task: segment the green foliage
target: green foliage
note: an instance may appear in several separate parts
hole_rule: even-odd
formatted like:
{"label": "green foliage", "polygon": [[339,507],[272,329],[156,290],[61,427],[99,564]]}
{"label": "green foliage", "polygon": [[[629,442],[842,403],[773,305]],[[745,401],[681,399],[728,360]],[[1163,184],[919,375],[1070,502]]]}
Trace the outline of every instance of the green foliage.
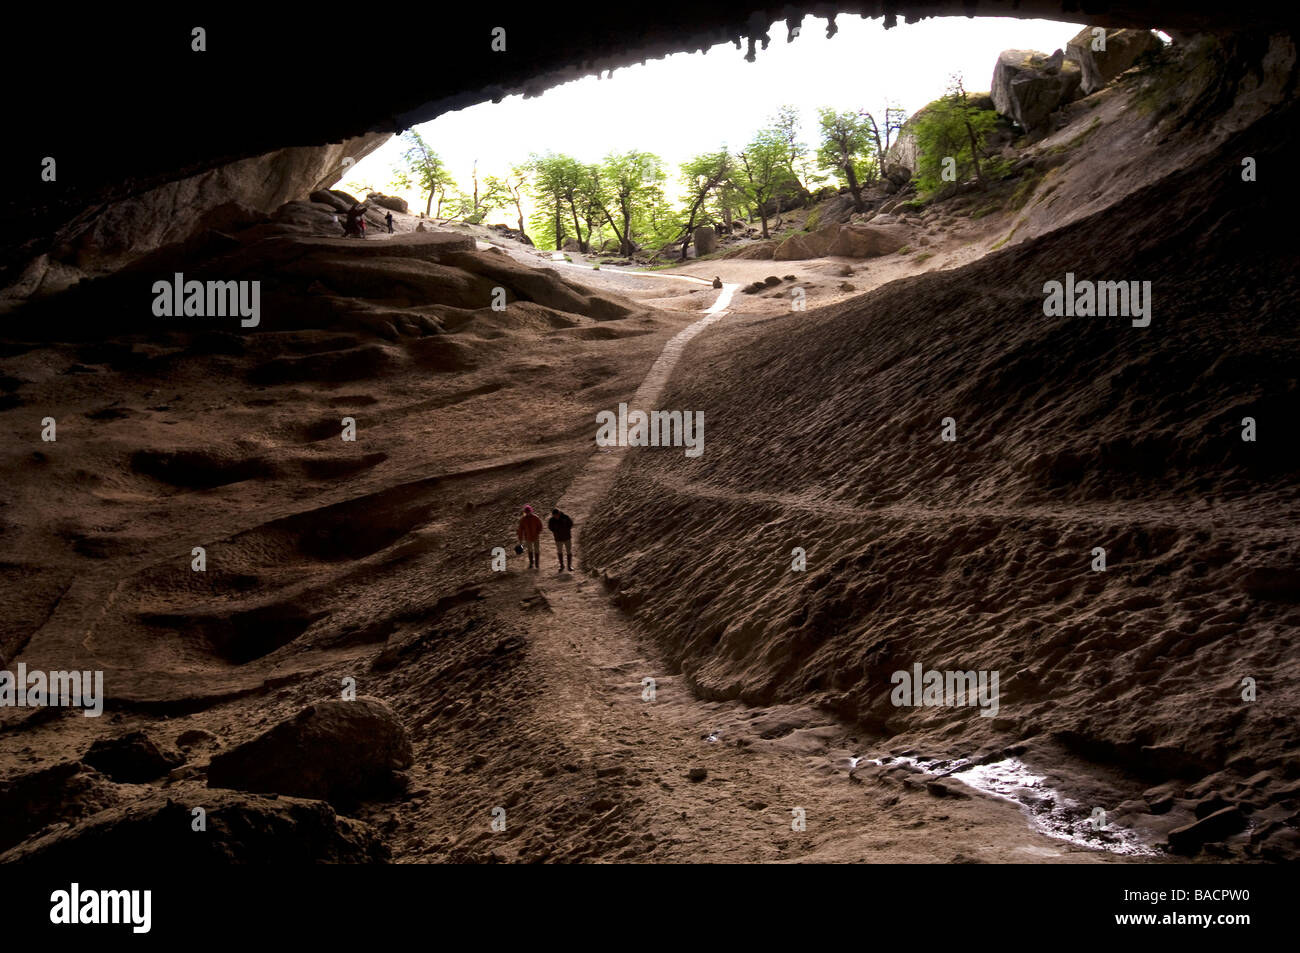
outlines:
{"label": "green foliage", "polygon": [[788,162],[787,145],[778,129],[771,127],[759,131],[739,155],[739,173],[734,180],[752,205],[760,210],[760,215],[763,219],[763,233],[767,235],[766,220],[762,213],[763,207],[780,188],[791,186],[799,187],[799,182]]}
{"label": "green foliage", "polygon": [[427,195],[426,215],[431,215],[434,196],[441,193],[445,197],[448,190],[455,190],[455,184],[450,174],[438,156],[415,130],[411,128],[401,136],[402,140],[407,146],[401,157],[402,165],[393,171],[393,184],[402,189],[416,189],[423,195]]}
{"label": "green foliage", "polygon": [[1007,203],[1009,209],[1018,210],[1024,206],[1028,199],[1040,182],[1042,178],[1031,168],[1026,174]]}
{"label": "green foliage", "polygon": [[871,127],[863,116],[850,111],[840,112],[827,108],[819,109],[820,145],[816,153],[820,167],[829,172],[843,185],[855,189],[874,180],[878,164]]}
{"label": "green foliage", "polygon": [[997,125],[996,111],[980,109],[970,103],[960,82],[956,80],[944,97],[929,104],[915,122],[918,162],[915,181],[922,195],[933,195],[952,183],[943,178],[946,157],[955,159],[956,181],[962,181],[973,173],[982,180],[983,176],[978,154],[984,147],[988,135]]}
{"label": "green foliage", "polygon": [[584,168],[577,160],[567,155],[548,152],[545,156],[531,155],[528,166],[532,178],[528,187],[536,205],[530,224],[533,240],[539,248],[552,247],[559,251],[565,237],[571,234],[576,227],[573,220],[577,215],[578,192],[583,183]]}
{"label": "green foliage", "polygon": [[[721,219],[723,208],[738,210],[744,207],[747,195],[737,178],[735,165],[728,151],[724,147],[714,152],[700,154],[688,160],[680,166],[680,176],[684,191],[684,209],[670,219],[675,225],[672,235],[667,241],[684,240],[698,222],[710,218]],[[658,234],[667,234],[667,230]]]}
{"label": "green foliage", "polygon": [[628,254],[639,241],[648,240],[651,245],[661,245],[670,240],[676,229],[676,222],[663,192],[667,176],[662,161],[657,155],[633,150],[622,154],[612,153],[604,159],[593,181],[598,183],[594,194],[604,219],[611,227],[620,243],[620,253]]}
{"label": "green foliage", "polygon": [[988,181],[995,182],[1004,180],[1011,177],[1013,164],[1011,160],[1007,159],[1000,155],[994,155],[984,159],[982,163],[982,169],[984,176]]}

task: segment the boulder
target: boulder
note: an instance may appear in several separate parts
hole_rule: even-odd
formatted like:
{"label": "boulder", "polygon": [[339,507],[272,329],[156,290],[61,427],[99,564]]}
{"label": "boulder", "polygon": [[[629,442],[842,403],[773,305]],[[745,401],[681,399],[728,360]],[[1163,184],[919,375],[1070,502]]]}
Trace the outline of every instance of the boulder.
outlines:
{"label": "boulder", "polygon": [[837,223],[820,227],[811,233],[795,234],[777,246],[773,256],[775,260],[802,260],[824,256],[841,228]]}
{"label": "boulder", "polygon": [[697,257],[711,254],[717,250],[717,235],[715,230],[712,226],[704,225],[696,228],[694,232],[694,240]]}
{"label": "boulder", "polygon": [[386,195],[373,192],[367,195],[367,200],[373,204],[388,210],[404,213],[408,213],[408,204],[406,200],[400,197]]}
{"label": "boulder", "polygon": [[333,190],[322,189],[311,192],[309,196],[310,202],[328,206],[337,212],[344,213],[350,210],[354,203],[346,201]]}
{"label": "boulder", "polygon": [[1045,128],[1050,113],[1078,97],[1082,74],[1079,64],[1064,57],[1063,51],[1058,50],[1050,57],[1038,52],[1022,50],[1006,50],[1000,54],[994,71],[991,94],[995,109],[1017,123],[1027,132],[1035,132]]}
{"label": "boulder", "polygon": [[1148,29],[1108,29],[1104,35],[1104,49],[1094,49],[1094,45],[1101,45],[1103,38],[1094,35],[1092,27],[1086,27],[1067,44],[1065,57],[1079,65],[1081,73],[1081,92],[1087,95],[1103,87],[1121,73],[1130,68],[1142,54],[1161,45],[1159,39]]}
{"label": "boulder", "polygon": [[1170,831],[1168,835],[1169,850],[1173,853],[1183,855],[1194,855],[1206,843],[1222,840],[1244,829],[1247,825],[1247,819],[1239,807],[1230,806],[1209,814],[1190,824]]}
{"label": "boulder", "polygon": [[581,246],[577,239],[573,237],[568,237],[563,240],[561,250],[567,252],[576,252],[581,253]]}
{"label": "boulder", "polygon": [[390,852],[378,835],[365,823],[338,816],[328,803],[290,798],[271,799],[232,792],[212,792],[203,798],[206,831],[193,833],[192,805],[159,795],[104,810],[70,828],[58,829],[0,855],[4,862],[24,861],[75,869],[111,858],[123,858],[158,869],[232,863],[282,864],[307,863],[382,863],[390,859]]}
{"label": "boulder", "polygon": [[213,757],[208,770],[208,786],[321,799],[348,806],[367,796],[385,796],[402,788],[397,772],[413,763],[413,753],[406,731],[387,704],[374,697],[361,697],[353,701],[333,700],[312,705],[251,741]]}
{"label": "boulder", "polygon": [[868,258],[893,253],[907,243],[902,228],[874,225],[845,225],[840,227],[838,234],[828,249],[828,255],[855,258]]}
{"label": "boulder", "polygon": [[116,804],[121,799],[107,778],[89,766],[75,762],[64,762],[0,782],[0,853],[20,843],[54,823],[73,821],[89,816]]}
{"label": "boulder", "polygon": [[183,759],[174,753],[161,751],[144,732],[136,731],[115,739],[103,739],[95,741],[81,760],[115,781],[122,783],[141,783],[157,779],[182,763]]}
{"label": "boulder", "polygon": [[726,253],[725,257],[731,259],[756,260],[772,260],[778,244],[775,240],[764,240],[739,247]]}
{"label": "boulder", "polygon": [[773,255],[776,260],[802,260],[827,256],[862,258],[876,257],[896,251],[906,243],[906,237],[901,229],[880,227],[873,225],[831,225],[822,227],[811,233],[794,235],[780,244]]}
{"label": "boulder", "polygon": [[855,211],[852,195],[835,195],[823,203],[817,220],[819,225],[843,224],[848,221]]}

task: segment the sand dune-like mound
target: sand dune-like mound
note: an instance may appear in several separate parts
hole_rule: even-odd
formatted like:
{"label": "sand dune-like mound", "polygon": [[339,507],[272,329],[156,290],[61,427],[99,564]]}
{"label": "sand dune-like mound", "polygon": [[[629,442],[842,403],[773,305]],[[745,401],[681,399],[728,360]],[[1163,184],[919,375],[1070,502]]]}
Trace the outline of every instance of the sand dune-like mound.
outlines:
{"label": "sand dune-like mound", "polygon": [[[960,269],[902,280],[851,303],[710,332],[659,403],[705,412],[707,451],[694,462],[675,449],[635,454],[585,538],[588,553],[704,694],[750,700],[815,699],[893,741],[951,755],[996,739],[1049,738],[1084,757],[1114,763],[1144,779],[1201,779],[1202,788],[1255,811],[1253,844],[1266,852],[1285,838],[1297,744],[1298,510],[1300,392],[1292,372],[1300,285],[1289,243],[1275,241],[1269,223],[1290,220],[1298,205],[1293,190],[1240,180],[1240,155],[1276,158],[1298,118],[1293,104],[1229,141],[1207,160],[1129,196],[1124,205]],[[1001,673],[1001,705],[993,718],[963,707],[900,707],[891,702],[892,674],[918,663],[929,669],[993,670]],[[1129,316],[1054,317],[1044,314],[1045,284],[1070,272],[1078,280],[1151,281],[1151,324],[1137,328]],[[807,571],[791,571],[794,548],[807,551]],[[1096,548],[1105,549],[1105,571],[1095,571]]]}

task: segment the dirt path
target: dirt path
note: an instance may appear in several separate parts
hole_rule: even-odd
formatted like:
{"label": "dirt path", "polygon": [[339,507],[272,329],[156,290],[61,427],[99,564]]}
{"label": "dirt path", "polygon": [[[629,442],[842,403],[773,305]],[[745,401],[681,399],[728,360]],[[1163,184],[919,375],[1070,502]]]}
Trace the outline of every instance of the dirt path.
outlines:
{"label": "dirt path", "polygon": [[[663,861],[761,862],[787,860],[905,862],[1104,862],[1125,859],[1110,853],[1085,849],[1034,831],[1017,803],[972,792],[952,781],[936,786],[929,777],[905,766],[854,765],[866,754],[851,726],[835,723],[824,713],[798,706],[757,707],[696,699],[679,674],[670,673],[595,576],[557,571],[546,543],[535,589],[547,608],[530,623],[531,657],[544,684],[529,719],[529,732],[561,738],[589,762],[609,795],[598,798],[606,822],[625,832],[615,846],[627,846],[621,857]],[[609,488],[626,450],[615,448],[596,452],[557,504],[576,521],[575,555],[581,560],[581,530]],[[725,315],[736,285],[726,285],[705,316],[676,335],[666,346],[628,406],[651,410],[690,339]]]}

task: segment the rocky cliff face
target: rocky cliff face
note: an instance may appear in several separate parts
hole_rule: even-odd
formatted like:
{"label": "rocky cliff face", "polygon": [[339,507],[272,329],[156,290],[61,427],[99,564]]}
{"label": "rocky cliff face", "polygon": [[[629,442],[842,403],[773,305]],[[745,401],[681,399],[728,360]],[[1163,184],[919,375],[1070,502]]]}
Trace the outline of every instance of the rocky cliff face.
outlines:
{"label": "rocky cliff face", "polygon": [[346,168],[345,160],[359,161],[392,135],[380,132],[320,146],[286,148],[231,163],[160,186],[133,197],[91,207],[57,232],[52,249],[32,259],[14,285],[0,294],[0,308],[28,298],[57,291],[83,277],[100,275],[116,270],[164,245],[180,242],[204,228],[217,227],[270,214],[286,202],[306,198],[311,192],[334,184]]}

